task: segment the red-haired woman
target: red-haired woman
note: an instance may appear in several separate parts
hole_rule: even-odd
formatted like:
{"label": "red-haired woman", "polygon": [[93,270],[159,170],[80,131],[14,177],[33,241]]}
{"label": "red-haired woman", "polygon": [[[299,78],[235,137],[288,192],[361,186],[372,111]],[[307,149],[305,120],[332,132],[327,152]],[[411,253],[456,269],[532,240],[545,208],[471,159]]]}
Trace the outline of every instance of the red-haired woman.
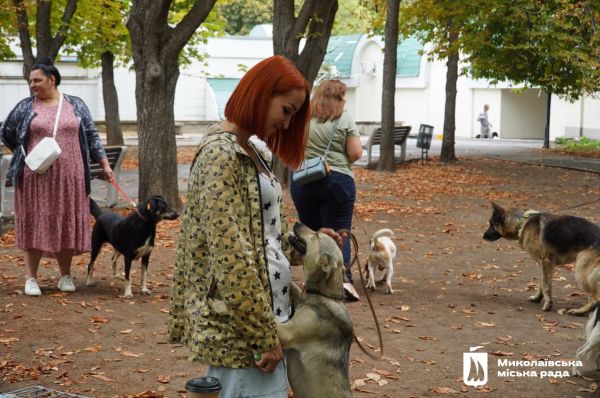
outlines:
{"label": "red-haired woman", "polygon": [[[331,172],[326,178],[304,186],[291,183],[290,191],[301,222],[315,231],[325,226],[335,230],[351,228],[356,189],[351,165],[362,156],[362,147],[356,125],[350,115],[344,110],[345,102],[346,85],[338,80],[325,80],[316,89],[311,100],[312,116],[310,124],[310,131],[306,153],[306,159],[322,156],[328,147],[327,158]],[[353,301],[358,299],[358,295],[352,285],[352,275],[350,271],[350,248],[349,241],[345,240],[343,248],[344,262],[347,269],[346,274],[347,283],[344,284],[347,300]]]}
{"label": "red-haired woman", "polygon": [[262,152],[249,139],[254,134],[289,167],[297,168],[302,161],[307,140],[307,126],[310,115],[309,91],[308,84],[292,62],[280,56],[273,56],[262,61],[249,70],[240,81],[226,105],[224,121],[211,127],[197,149],[190,173],[187,201],[178,242],[173,280],[169,327],[170,340],[189,346],[193,360],[209,365],[207,375],[219,378],[223,387],[221,397],[287,397],[288,387],[282,349],[276,333],[276,322],[286,322],[291,316],[292,310],[288,290],[291,279],[290,264],[282,248],[281,236],[286,224],[283,216],[281,187]]}

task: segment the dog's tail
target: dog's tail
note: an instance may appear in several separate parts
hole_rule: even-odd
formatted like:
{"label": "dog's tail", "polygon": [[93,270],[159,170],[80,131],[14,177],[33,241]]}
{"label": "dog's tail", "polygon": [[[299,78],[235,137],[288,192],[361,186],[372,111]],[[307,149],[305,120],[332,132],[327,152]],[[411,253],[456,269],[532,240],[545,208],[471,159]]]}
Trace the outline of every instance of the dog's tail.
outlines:
{"label": "dog's tail", "polygon": [[387,236],[390,237],[394,235],[393,231],[389,229],[381,229],[377,231],[376,231],[374,235],[373,236],[373,241],[374,241],[378,238],[383,236]]}
{"label": "dog's tail", "polygon": [[90,211],[94,218],[97,219],[102,214],[102,210],[94,200],[90,197],[89,199],[90,203]]}

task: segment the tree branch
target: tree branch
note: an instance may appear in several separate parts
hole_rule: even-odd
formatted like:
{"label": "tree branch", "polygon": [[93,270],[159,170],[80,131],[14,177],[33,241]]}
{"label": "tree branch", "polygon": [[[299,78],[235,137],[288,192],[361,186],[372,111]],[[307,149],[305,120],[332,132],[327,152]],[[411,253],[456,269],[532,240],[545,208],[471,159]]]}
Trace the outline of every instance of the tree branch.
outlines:
{"label": "tree branch", "polygon": [[288,34],[295,24],[294,9],[294,0],[274,0],[273,27],[273,44],[274,54],[278,54],[280,55],[285,54],[286,44]]}
{"label": "tree branch", "polygon": [[50,30],[51,16],[51,1],[45,0],[37,0],[36,21],[36,59],[40,60],[40,56],[48,54],[51,38]]}
{"label": "tree branch", "polygon": [[196,0],[194,4],[190,10],[180,22],[171,30],[168,41],[165,45],[165,52],[171,56],[178,57],[180,52],[200,25],[204,22],[215,4],[217,0]]}
{"label": "tree branch", "polygon": [[48,55],[53,59],[55,59],[67,36],[69,29],[70,24],[75,13],[77,8],[77,4],[78,0],[68,0],[61,20],[61,24],[58,31],[54,37],[53,37],[48,50]]}
{"label": "tree branch", "polygon": [[330,3],[332,0],[322,0],[318,2],[315,0],[306,0],[303,4],[299,14],[295,21],[294,26],[291,32],[292,34],[291,39],[299,38],[303,35],[307,28],[308,24],[315,12],[315,7],[324,3]]}
{"label": "tree branch", "polygon": [[32,50],[31,39],[29,30],[29,26],[28,17],[22,0],[13,0],[15,11],[17,18],[17,25],[21,46],[24,63],[30,65],[34,63],[34,58]]}

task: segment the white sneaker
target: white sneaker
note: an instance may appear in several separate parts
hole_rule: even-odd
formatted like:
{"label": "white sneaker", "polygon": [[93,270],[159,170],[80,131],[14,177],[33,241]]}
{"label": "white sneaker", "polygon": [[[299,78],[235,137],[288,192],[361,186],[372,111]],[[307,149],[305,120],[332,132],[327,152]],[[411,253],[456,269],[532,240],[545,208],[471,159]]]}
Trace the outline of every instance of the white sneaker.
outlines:
{"label": "white sneaker", "polygon": [[72,277],[69,275],[62,275],[58,283],[58,289],[62,291],[63,292],[74,292],[75,290],[75,286]]}
{"label": "white sneaker", "polygon": [[35,278],[31,277],[26,279],[26,281],[24,291],[25,295],[32,296],[39,296],[41,295],[41,291],[39,287]]}

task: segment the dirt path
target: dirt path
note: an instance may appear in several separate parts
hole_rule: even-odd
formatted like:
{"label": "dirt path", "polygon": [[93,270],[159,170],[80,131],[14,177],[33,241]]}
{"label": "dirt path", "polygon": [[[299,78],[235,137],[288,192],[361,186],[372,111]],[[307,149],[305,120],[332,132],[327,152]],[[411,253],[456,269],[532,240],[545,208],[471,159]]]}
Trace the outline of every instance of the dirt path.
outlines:
{"label": "dirt path", "polygon": [[[481,239],[491,212],[490,199],[503,205],[550,210],[588,201],[600,196],[600,175],[500,161],[469,159],[447,167],[434,161],[424,166],[408,163],[392,175],[357,169],[358,196],[356,234],[360,241],[363,259],[370,235],[379,228],[393,228],[398,249],[393,295],[386,295],[382,286],[372,296],[383,334],[385,354],[382,361],[372,360],[353,345],[350,371],[356,397],[423,397],[427,396],[554,397],[590,396],[599,387],[593,378],[556,377],[524,377],[551,371],[553,376],[571,372],[570,367],[541,366],[527,367],[498,365],[498,361],[573,360],[576,348],[582,344],[586,319],[564,314],[562,309],[581,305],[586,298],[576,286],[571,266],[559,269],[554,278],[554,311],[543,312],[540,305],[525,300],[538,283],[538,269],[514,241],[485,242]],[[11,235],[4,235],[0,255],[0,393],[34,385],[96,397],[181,397],[186,380],[203,372],[203,367],[186,361],[186,348],[165,344],[165,327],[178,222],[161,224],[158,249],[152,254],[148,284],[153,293],[150,297],[139,295],[139,269],[134,270],[133,300],[122,300],[123,282],[112,280],[109,250],[105,249],[97,262],[97,288],[84,287],[87,256],[78,257],[73,272],[78,290],[72,295],[57,291],[57,265],[46,261],[41,268],[42,298],[22,296],[22,257],[12,248]],[[488,383],[477,389],[463,385],[463,353],[476,346],[488,355]],[[377,335],[365,298],[348,306],[358,335],[368,346],[377,347]],[[600,223],[600,203],[571,211]],[[506,377],[497,374],[509,370]]]}

